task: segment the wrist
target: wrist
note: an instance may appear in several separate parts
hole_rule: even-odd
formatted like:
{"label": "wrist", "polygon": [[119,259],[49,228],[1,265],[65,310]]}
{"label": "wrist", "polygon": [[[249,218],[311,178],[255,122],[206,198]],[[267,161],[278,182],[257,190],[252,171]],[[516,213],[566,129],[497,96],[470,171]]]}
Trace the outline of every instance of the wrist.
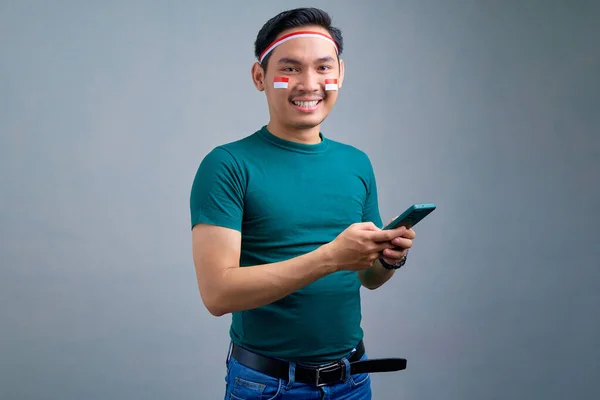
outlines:
{"label": "wrist", "polygon": [[391,260],[384,258],[386,257],[381,256],[378,260],[380,264],[384,269],[392,271],[400,268],[405,265],[407,259],[408,249],[407,251],[403,257],[399,260]]}
{"label": "wrist", "polygon": [[329,244],[325,244],[317,249],[314,253],[316,259],[316,263],[323,272],[325,276],[326,275],[339,271],[341,269],[337,263]]}

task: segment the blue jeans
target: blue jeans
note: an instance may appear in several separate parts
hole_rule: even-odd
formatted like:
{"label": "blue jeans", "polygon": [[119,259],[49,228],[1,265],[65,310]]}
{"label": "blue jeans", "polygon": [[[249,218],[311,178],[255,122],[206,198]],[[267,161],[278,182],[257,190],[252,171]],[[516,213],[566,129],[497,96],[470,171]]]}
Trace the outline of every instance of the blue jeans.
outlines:
{"label": "blue jeans", "polygon": [[[371,381],[368,373],[354,374],[347,375],[344,381],[335,384],[319,387],[313,384],[299,383],[294,380],[295,363],[290,363],[290,370],[288,379],[275,378],[244,366],[228,354],[227,361],[227,368],[225,400],[371,400]],[[349,369],[348,354],[343,360],[346,365],[346,370]],[[366,353],[361,359],[367,359]]]}

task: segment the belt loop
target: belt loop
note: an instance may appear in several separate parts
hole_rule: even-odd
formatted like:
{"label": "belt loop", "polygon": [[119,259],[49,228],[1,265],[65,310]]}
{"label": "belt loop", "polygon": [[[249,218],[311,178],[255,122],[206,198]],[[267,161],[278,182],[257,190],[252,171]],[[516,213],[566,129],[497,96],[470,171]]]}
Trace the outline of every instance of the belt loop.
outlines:
{"label": "belt loop", "polygon": [[343,382],[346,383],[349,379],[351,375],[351,366],[349,361],[348,358],[345,357],[341,360],[344,366],[344,371]]}
{"label": "belt loop", "polygon": [[226,358],[226,365],[229,365],[230,358],[232,353],[233,343],[233,341],[230,341],[230,342]]}
{"label": "belt loop", "polygon": [[291,389],[291,388],[295,382],[295,377],[296,363],[294,362],[289,362],[289,366],[288,383],[286,389]]}

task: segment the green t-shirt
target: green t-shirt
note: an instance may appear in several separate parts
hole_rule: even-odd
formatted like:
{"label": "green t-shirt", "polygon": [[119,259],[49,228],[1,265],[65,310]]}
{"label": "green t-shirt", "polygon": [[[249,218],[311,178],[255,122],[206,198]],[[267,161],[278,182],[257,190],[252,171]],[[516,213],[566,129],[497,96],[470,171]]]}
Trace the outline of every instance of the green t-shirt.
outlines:
{"label": "green t-shirt", "polygon": [[[308,253],[331,241],[353,223],[371,221],[378,227],[382,226],[378,207],[376,183],[371,162],[365,153],[351,146],[328,139],[321,134],[321,143],[308,145],[284,140],[271,134],[265,127],[237,141],[216,147],[201,161],[192,186],[190,200],[191,224],[206,223],[238,230],[242,233],[240,266],[244,267],[283,261]],[[361,285],[356,272],[340,271],[320,279],[276,302],[256,309],[232,313],[230,335],[233,342],[256,352],[297,362],[323,362],[342,357],[362,339],[360,292]]]}

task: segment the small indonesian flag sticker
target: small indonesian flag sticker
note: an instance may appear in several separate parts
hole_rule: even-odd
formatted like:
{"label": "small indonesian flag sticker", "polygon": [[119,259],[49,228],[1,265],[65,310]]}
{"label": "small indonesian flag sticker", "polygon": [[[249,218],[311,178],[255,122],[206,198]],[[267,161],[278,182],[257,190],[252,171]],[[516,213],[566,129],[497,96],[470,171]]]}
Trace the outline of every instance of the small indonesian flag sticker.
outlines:
{"label": "small indonesian flag sticker", "polygon": [[338,80],[336,79],[326,79],[325,82],[325,90],[327,91],[334,90],[338,90]]}
{"label": "small indonesian flag sticker", "polygon": [[274,88],[276,89],[281,88],[283,89],[288,88],[289,80],[289,78],[287,77],[275,77],[274,80]]}

